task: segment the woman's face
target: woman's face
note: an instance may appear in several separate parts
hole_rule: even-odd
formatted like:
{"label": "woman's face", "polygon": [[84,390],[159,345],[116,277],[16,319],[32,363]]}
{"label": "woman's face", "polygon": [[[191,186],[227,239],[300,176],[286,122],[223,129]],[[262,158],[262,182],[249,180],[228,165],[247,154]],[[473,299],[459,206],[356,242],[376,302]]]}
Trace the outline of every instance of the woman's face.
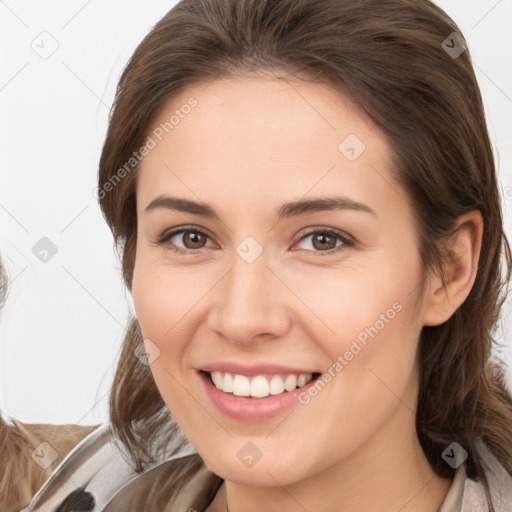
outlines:
{"label": "woman's face", "polygon": [[402,449],[414,436],[417,383],[416,349],[423,320],[424,304],[415,305],[421,279],[421,267],[410,205],[401,186],[390,177],[390,153],[384,135],[339,93],[325,85],[275,79],[246,77],[190,86],[166,105],[152,124],[147,154],[141,162],[137,188],[138,229],[133,289],[133,299],[158,389],[181,429],[209,467],[227,480],[264,485],[288,484],[312,476],[336,464],[350,463],[356,453],[358,465]]}

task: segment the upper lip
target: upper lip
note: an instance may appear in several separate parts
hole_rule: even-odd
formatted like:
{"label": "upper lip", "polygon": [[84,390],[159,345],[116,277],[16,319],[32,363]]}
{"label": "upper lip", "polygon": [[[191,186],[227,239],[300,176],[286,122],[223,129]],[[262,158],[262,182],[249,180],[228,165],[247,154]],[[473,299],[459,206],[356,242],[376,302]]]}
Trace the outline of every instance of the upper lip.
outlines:
{"label": "upper lip", "polygon": [[297,375],[319,373],[308,369],[263,363],[252,365],[247,365],[231,362],[213,362],[215,363],[206,364],[199,369],[206,372],[218,371],[247,376],[255,376],[265,374],[293,374]]}

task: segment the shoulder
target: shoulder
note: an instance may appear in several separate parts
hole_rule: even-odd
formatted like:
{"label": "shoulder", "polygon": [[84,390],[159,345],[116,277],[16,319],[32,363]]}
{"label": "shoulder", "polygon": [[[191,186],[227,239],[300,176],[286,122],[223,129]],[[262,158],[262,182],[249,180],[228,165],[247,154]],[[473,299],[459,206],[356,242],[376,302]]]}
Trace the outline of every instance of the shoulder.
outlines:
{"label": "shoulder", "polygon": [[[458,468],[451,487],[439,512],[488,512],[489,508],[484,486],[481,480],[468,474],[464,463]],[[512,512],[512,477],[480,438],[476,444],[490,488],[490,495],[495,512]]]}
{"label": "shoulder", "polygon": [[[108,444],[107,424],[102,424],[79,441],[49,476],[45,483],[34,496],[26,510],[54,510],[66,496],[79,487],[81,482],[90,478],[99,468],[104,457],[108,457],[108,452],[105,448]],[[70,482],[73,477],[77,479],[77,487]],[[51,447],[47,448],[49,452]]]}
{"label": "shoulder", "polygon": [[77,443],[96,429],[98,425],[88,426],[24,423],[11,418],[9,421],[0,416],[0,509],[4,512],[17,511],[26,506],[35,493]]}
{"label": "shoulder", "polygon": [[[155,457],[155,462],[147,467],[142,473],[137,473],[129,458],[113,435],[109,423],[105,423],[82,440],[68,455],[34,497],[25,511],[56,512],[98,510],[123,510],[124,503],[133,506],[135,499],[147,500],[149,488],[161,492],[162,488],[155,488],[156,482],[169,484],[173,479],[168,476],[176,472],[175,480],[178,480],[183,469],[188,470],[190,483],[196,482],[195,488],[202,488],[205,481],[215,485],[219,479],[206,468],[193,448],[188,443],[183,447],[176,449],[179,440],[166,452]],[[149,510],[142,501],[143,509]]]}
{"label": "shoulder", "polygon": [[[510,512],[512,509],[512,477],[488,448],[485,443],[480,440],[478,447],[489,483],[491,498],[496,512]],[[477,511],[481,510],[487,512],[488,508],[484,489],[482,483],[468,477],[465,482],[463,506],[462,505],[461,512]]]}

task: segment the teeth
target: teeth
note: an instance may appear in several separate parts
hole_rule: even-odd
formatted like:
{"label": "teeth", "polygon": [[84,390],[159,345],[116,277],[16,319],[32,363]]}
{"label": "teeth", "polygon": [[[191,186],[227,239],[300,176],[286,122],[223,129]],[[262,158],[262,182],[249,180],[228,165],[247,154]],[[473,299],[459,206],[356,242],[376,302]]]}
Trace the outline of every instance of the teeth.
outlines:
{"label": "teeth", "polygon": [[[225,392],[233,392],[233,378],[231,374],[226,374],[224,377],[223,381],[222,388]],[[221,376],[222,378],[222,373]]]}
{"label": "teeth", "polygon": [[288,376],[287,376],[284,382],[284,388],[288,391],[293,391],[297,386],[297,379],[295,375],[290,375]]}
{"label": "teeth", "polygon": [[243,375],[235,375],[218,371],[212,371],[211,376],[212,380],[216,388],[224,392],[233,394],[237,396],[263,398],[272,395],[277,395],[287,391],[292,391],[298,387],[302,387],[312,380],[312,374],[290,375],[283,377],[279,375],[273,375],[270,379],[262,375],[256,376],[251,379]]}
{"label": "teeth", "polygon": [[262,376],[258,376],[253,378],[250,385],[250,395],[253,397],[265,397],[269,395],[269,383],[267,379]]}
{"label": "teeth", "polygon": [[284,383],[282,378],[278,376],[273,376],[270,381],[270,387],[269,391],[271,395],[275,395],[280,394],[284,392]]}
{"label": "teeth", "polygon": [[233,384],[232,386],[233,390],[233,394],[237,396],[250,396],[251,386],[249,379],[245,376],[239,375],[235,375],[233,379]]}
{"label": "teeth", "polygon": [[218,389],[222,389],[223,387],[223,378],[221,373],[217,371],[215,371],[211,373],[211,377],[214,384]]}

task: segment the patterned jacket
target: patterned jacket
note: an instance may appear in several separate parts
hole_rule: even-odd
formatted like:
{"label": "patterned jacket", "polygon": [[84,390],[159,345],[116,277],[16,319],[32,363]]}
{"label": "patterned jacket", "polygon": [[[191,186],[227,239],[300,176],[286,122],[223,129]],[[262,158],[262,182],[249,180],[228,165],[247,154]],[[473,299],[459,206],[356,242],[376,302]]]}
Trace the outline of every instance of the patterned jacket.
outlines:
{"label": "patterned jacket", "polygon": [[[121,512],[169,512],[204,512],[213,499],[223,481],[202,463],[180,492],[178,499],[171,504],[151,503],[151,497],[162,489],[155,489],[155,484],[162,481],[162,476],[173,474],[173,467],[187,458],[199,457],[191,445],[185,441],[185,446],[180,449],[175,449],[184,438],[176,440],[176,444],[156,458],[155,463],[147,467],[141,475],[135,471],[126,454],[110,434],[109,425],[105,423],[87,436],[68,454],[22,512],[84,512],[88,511]],[[439,512],[488,512],[482,483],[466,475],[465,465],[461,464],[457,469],[453,482]],[[497,512],[512,512],[512,478],[480,440],[479,450],[491,470],[488,474],[493,502]]]}

